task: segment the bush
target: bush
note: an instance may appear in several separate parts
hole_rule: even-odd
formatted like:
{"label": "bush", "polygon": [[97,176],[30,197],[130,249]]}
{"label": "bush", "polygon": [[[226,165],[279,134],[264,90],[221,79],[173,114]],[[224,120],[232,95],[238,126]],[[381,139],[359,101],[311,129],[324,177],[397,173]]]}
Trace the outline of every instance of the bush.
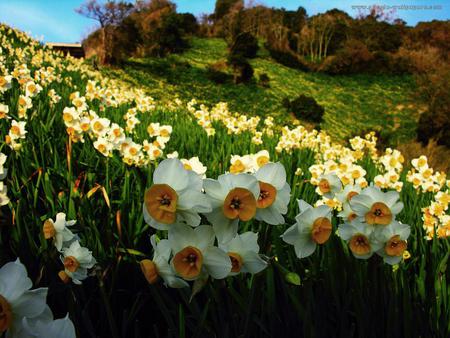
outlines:
{"label": "bush", "polygon": [[234,39],[231,45],[230,50],[230,54],[236,56],[241,56],[247,58],[255,58],[257,54],[259,48],[258,41],[253,35],[247,32],[244,32],[237,35]]}
{"label": "bush", "polygon": [[356,40],[348,40],[342,49],[338,50],[337,54],[326,58],[326,59],[319,68],[319,70],[332,75],[341,74],[350,74],[363,72],[367,72],[370,67],[370,64],[374,58],[372,53],[368,49],[366,45],[360,41]]}
{"label": "bush", "polygon": [[421,115],[419,121],[417,131],[417,140],[425,145],[431,140],[436,140],[438,145],[442,145],[450,148],[450,107],[448,101],[445,106],[443,106],[444,102],[439,102],[439,103],[430,107],[431,108]]}
{"label": "bush", "polygon": [[259,83],[262,87],[269,88],[270,86],[270,80],[269,76],[265,73],[261,73],[259,77]]}
{"label": "bush", "polygon": [[311,122],[318,123],[322,122],[324,111],[323,107],[317,103],[315,99],[302,94],[295,99],[291,101],[287,98],[284,99],[282,103],[287,110],[292,113],[299,119]]}
{"label": "bush", "polygon": [[277,62],[287,67],[298,69],[304,71],[310,71],[311,67],[304,59],[297,55],[291,52],[287,52],[272,48],[266,43],[265,47],[269,52],[270,56]]}
{"label": "bush", "polygon": [[228,59],[228,63],[233,69],[234,77],[234,81],[236,84],[239,83],[248,83],[252,80],[254,73],[253,67],[250,64],[244,57],[240,56],[235,56],[231,55]]}
{"label": "bush", "polygon": [[220,84],[228,82],[232,77],[231,75],[225,72],[227,66],[225,62],[220,62],[219,60],[219,62],[209,65],[208,66],[206,70],[206,75],[208,79],[218,84]]}

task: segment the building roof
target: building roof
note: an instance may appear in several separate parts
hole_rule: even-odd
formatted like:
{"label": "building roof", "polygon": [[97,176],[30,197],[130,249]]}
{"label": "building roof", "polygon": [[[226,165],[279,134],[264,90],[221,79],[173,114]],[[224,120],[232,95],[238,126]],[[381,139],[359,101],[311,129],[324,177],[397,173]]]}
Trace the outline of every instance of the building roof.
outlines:
{"label": "building roof", "polygon": [[64,43],[54,42],[50,42],[45,44],[48,46],[53,47],[64,47],[81,48],[82,46],[82,44],[80,43]]}

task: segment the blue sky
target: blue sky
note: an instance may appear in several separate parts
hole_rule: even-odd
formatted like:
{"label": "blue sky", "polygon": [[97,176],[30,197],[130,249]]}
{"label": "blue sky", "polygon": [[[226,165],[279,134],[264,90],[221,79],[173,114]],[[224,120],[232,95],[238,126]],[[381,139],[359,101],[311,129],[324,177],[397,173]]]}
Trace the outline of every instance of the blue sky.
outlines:
{"label": "blue sky", "polygon": [[[29,33],[36,38],[41,38],[45,41],[62,42],[74,42],[79,41],[95,28],[95,21],[85,18],[74,12],[75,8],[79,7],[83,0],[0,0],[0,21]],[[256,2],[271,7],[283,7],[287,9],[295,9],[302,5],[310,15],[325,11],[332,8],[338,8],[346,11],[351,15],[357,15],[358,11],[351,6],[360,5],[389,5],[428,6],[432,8],[418,8],[400,9],[396,11],[396,15],[411,25],[415,25],[418,21],[429,21],[434,19],[445,20],[450,19],[450,2],[446,0],[327,0],[262,0]],[[211,13],[214,8],[215,0],[175,0],[179,12],[190,12],[196,15],[202,13]],[[434,7],[440,5],[440,9]]]}

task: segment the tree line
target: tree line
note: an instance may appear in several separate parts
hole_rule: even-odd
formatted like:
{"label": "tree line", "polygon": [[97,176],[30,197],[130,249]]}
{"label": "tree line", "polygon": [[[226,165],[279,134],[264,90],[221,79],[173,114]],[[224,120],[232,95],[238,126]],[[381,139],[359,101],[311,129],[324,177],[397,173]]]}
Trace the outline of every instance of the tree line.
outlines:
{"label": "tree line", "polygon": [[[234,83],[249,82],[253,77],[253,70],[249,59],[256,57],[260,46],[264,45],[273,59],[284,65],[306,71],[324,72],[332,75],[362,73],[413,74],[416,79],[418,97],[427,104],[428,110],[420,116],[418,138],[424,142],[433,136],[441,143],[450,146],[450,39],[450,21],[421,22],[412,28],[402,20],[376,6],[354,17],[338,9],[329,10],[324,13],[309,15],[303,7],[292,10],[268,7],[241,0],[216,0],[214,12],[196,17],[190,13],[177,13],[176,5],[169,0],[140,0],[132,4],[125,1],[106,1],[88,0],[76,12],[98,21],[100,27],[83,41],[87,56],[95,55],[100,64],[119,64],[130,57],[165,56],[170,53],[177,53],[189,48],[189,39],[193,36],[222,38],[227,42],[229,54],[225,63],[220,60],[208,68],[210,78],[219,84],[227,81],[228,74],[223,69],[231,70]],[[264,82],[268,86],[269,78],[265,75]]]}

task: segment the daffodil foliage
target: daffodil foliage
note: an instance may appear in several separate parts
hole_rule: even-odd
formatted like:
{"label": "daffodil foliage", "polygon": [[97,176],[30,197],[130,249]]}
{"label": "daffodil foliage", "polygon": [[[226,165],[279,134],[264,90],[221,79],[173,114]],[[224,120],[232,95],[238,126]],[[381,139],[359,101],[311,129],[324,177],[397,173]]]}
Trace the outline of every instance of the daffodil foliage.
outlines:
{"label": "daffodil foliage", "polygon": [[231,112],[226,103],[186,102],[176,98],[168,102],[153,99],[130,77],[128,82],[110,78],[84,61],[67,57],[46,47],[19,31],[0,24],[0,334],[9,337],[259,337],[268,336],[448,337],[450,333],[449,245],[450,225],[450,183],[445,173],[434,171],[423,155],[408,163],[397,149],[378,149],[374,132],[348,140],[348,147],[334,141],[327,133],[297,125],[279,125],[271,115],[263,118]]}

